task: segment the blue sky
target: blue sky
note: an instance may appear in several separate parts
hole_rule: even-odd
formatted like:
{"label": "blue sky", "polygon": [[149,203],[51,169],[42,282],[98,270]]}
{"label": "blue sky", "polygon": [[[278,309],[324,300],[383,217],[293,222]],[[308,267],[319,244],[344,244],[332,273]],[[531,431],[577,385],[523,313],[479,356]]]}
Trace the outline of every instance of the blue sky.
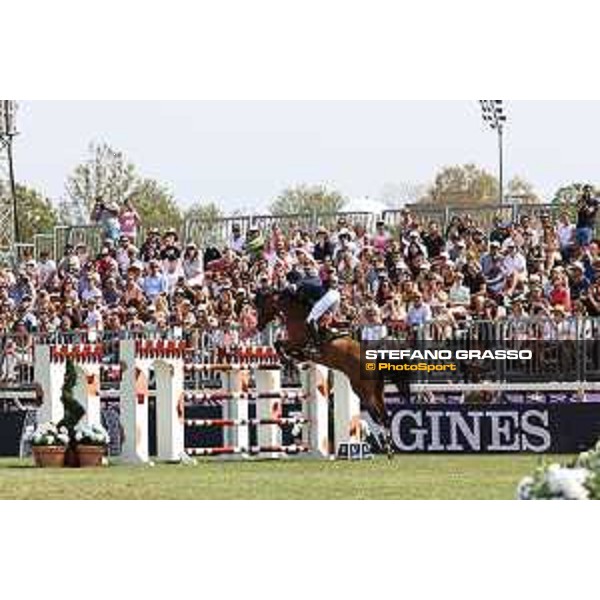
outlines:
{"label": "blue sky", "polygon": [[[495,135],[482,124],[477,101],[315,102],[229,102],[125,101],[105,102],[21,101],[18,126],[21,133],[15,144],[17,179],[34,185],[55,200],[64,195],[64,182],[71,169],[84,158],[91,140],[104,141],[125,152],[144,176],[153,177],[168,185],[183,206],[198,200],[215,201],[226,209],[264,207],[284,187],[299,183],[328,183],[353,198],[377,198],[385,184],[424,183],[431,181],[437,169],[445,165],[472,162],[496,172],[497,152]],[[599,154],[593,141],[600,138],[600,102],[581,101],[506,101],[509,120],[506,136],[506,178],[517,174],[530,180],[541,194],[549,195],[561,184],[576,180],[598,180]]]}

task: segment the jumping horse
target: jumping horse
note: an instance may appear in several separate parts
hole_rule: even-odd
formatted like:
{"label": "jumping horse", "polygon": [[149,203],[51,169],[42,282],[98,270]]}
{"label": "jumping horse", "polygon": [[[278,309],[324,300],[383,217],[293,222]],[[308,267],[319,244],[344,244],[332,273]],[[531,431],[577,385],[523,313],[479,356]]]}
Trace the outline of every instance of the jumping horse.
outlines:
{"label": "jumping horse", "polygon": [[[281,320],[288,338],[276,342],[275,347],[284,360],[313,361],[343,373],[348,377],[353,390],[360,399],[362,408],[366,410],[377,425],[381,426],[383,433],[383,446],[389,458],[392,458],[392,444],[390,430],[390,419],[385,407],[384,398],[385,381],[382,375],[372,379],[361,378],[361,358],[360,343],[347,332],[329,333],[319,345],[317,356],[310,352],[310,335],[306,321],[311,306],[287,288],[281,291],[261,291],[257,293],[256,302],[258,317],[257,327],[260,332],[277,318]],[[393,381],[403,400],[410,401],[410,383],[407,375],[395,377]]]}

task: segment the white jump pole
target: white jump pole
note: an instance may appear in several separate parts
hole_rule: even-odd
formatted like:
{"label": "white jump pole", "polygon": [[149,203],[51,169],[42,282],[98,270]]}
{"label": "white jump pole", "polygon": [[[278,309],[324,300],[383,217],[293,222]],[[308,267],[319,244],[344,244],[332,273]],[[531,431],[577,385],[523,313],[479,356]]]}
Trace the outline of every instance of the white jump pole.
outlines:
{"label": "white jump pole", "polygon": [[[231,398],[225,401],[223,405],[223,418],[235,420],[247,420],[249,416],[249,399],[244,395],[244,379],[247,375],[247,371],[237,366],[233,366],[228,370],[223,372],[222,376],[225,384],[225,389],[231,394]],[[247,424],[242,426],[228,427],[224,428],[223,435],[223,446],[227,447],[244,448],[249,448],[249,428]],[[236,455],[224,455],[222,459],[229,459],[236,458]],[[248,456],[244,452],[240,456]]]}
{"label": "white jump pole", "polygon": [[34,379],[42,389],[42,403],[38,411],[38,421],[41,423],[51,421],[55,423],[59,422],[64,416],[64,408],[61,401],[62,387],[65,375],[65,362],[59,362],[51,359],[51,346],[44,344],[35,345],[34,358]]}
{"label": "white jump pole", "polygon": [[[281,367],[276,365],[262,365],[255,369],[255,376],[256,392],[259,397],[256,401],[256,417],[259,419],[276,419],[282,417],[282,401],[281,397],[265,398],[260,398],[261,394],[281,394]],[[280,425],[262,425],[257,427],[257,444],[261,447],[270,447],[281,446],[282,442],[282,433]],[[277,452],[268,452],[261,454],[261,458],[278,458],[282,455]]]}
{"label": "white jump pole", "polygon": [[162,461],[178,462],[185,458],[184,427],[184,379],[183,375],[184,369],[182,358],[164,360],[159,358],[154,364],[156,387],[156,425],[157,447],[157,458]]}
{"label": "white jump pole", "polygon": [[328,368],[312,363],[307,365],[300,371],[303,391],[305,395],[302,401],[303,412],[310,424],[302,429],[302,443],[310,448],[310,457],[328,457],[330,453],[329,432],[329,409]]}
{"label": "white jump pole", "polygon": [[334,371],[333,393],[334,399],[334,447],[336,452],[341,443],[355,442],[360,441],[360,420],[361,414],[359,397],[353,391],[348,377],[340,371]]}
{"label": "white jump pole", "polygon": [[124,440],[121,457],[124,462],[136,464],[149,462],[148,417],[148,395],[138,394],[137,383],[138,377],[146,377],[147,382],[149,370],[149,360],[136,358],[136,351],[135,340],[121,340],[119,349],[121,366],[120,402],[121,420],[124,433]]}

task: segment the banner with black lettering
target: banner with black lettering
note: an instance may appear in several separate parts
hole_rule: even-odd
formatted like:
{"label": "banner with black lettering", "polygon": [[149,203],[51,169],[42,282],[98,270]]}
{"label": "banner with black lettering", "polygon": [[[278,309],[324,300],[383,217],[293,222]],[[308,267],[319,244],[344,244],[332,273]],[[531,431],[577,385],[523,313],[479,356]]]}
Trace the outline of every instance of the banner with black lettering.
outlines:
{"label": "banner with black lettering", "polygon": [[392,405],[391,433],[395,448],[398,452],[429,453],[511,453],[520,452],[543,453],[575,453],[591,448],[600,438],[600,403],[515,405]]}

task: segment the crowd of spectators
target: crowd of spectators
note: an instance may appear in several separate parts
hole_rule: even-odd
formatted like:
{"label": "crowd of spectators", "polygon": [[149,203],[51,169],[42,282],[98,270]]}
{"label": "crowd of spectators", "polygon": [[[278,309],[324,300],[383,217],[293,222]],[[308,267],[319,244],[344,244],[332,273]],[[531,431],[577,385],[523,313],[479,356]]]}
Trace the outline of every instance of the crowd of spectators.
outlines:
{"label": "crowd of spectators", "polygon": [[45,251],[39,257],[25,256],[15,269],[5,265],[0,272],[0,332],[26,336],[34,332],[65,332],[81,329],[102,331],[141,330],[155,332],[175,328],[185,331],[229,331],[244,340],[255,335],[257,318],[253,297],[258,289],[286,287],[291,270],[326,280],[337,273],[342,300],[334,316],[336,322],[358,328],[363,339],[378,339],[428,324],[436,328],[437,335],[448,335],[474,320],[511,321],[543,316],[555,331],[568,331],[574,317],[600,316],[600,243],[593,235],[598,202],[587,188],[575,208],[523,215],[514,222],[503,222],[499,217],[484,229],[468,214],[455,215],[445,228],[434,220],[422,220],[406,208],[392,230],[379,220],[373,232],[341,216],[331,231],[321,226],[315,232],[293,227],[285,231],[275,224],[268,230],[252,228],[243,233],[240,225],[233,224],[227,242],[219,246],[201,248],[180,238],[175,230],[149,229],[140,244],[136,245],[141,219],[130,202],[121,207],[97,203],[92,217],[103,226],[104,240],[100,253],[92,255],[85,245],[67,245],[57,262]]}

